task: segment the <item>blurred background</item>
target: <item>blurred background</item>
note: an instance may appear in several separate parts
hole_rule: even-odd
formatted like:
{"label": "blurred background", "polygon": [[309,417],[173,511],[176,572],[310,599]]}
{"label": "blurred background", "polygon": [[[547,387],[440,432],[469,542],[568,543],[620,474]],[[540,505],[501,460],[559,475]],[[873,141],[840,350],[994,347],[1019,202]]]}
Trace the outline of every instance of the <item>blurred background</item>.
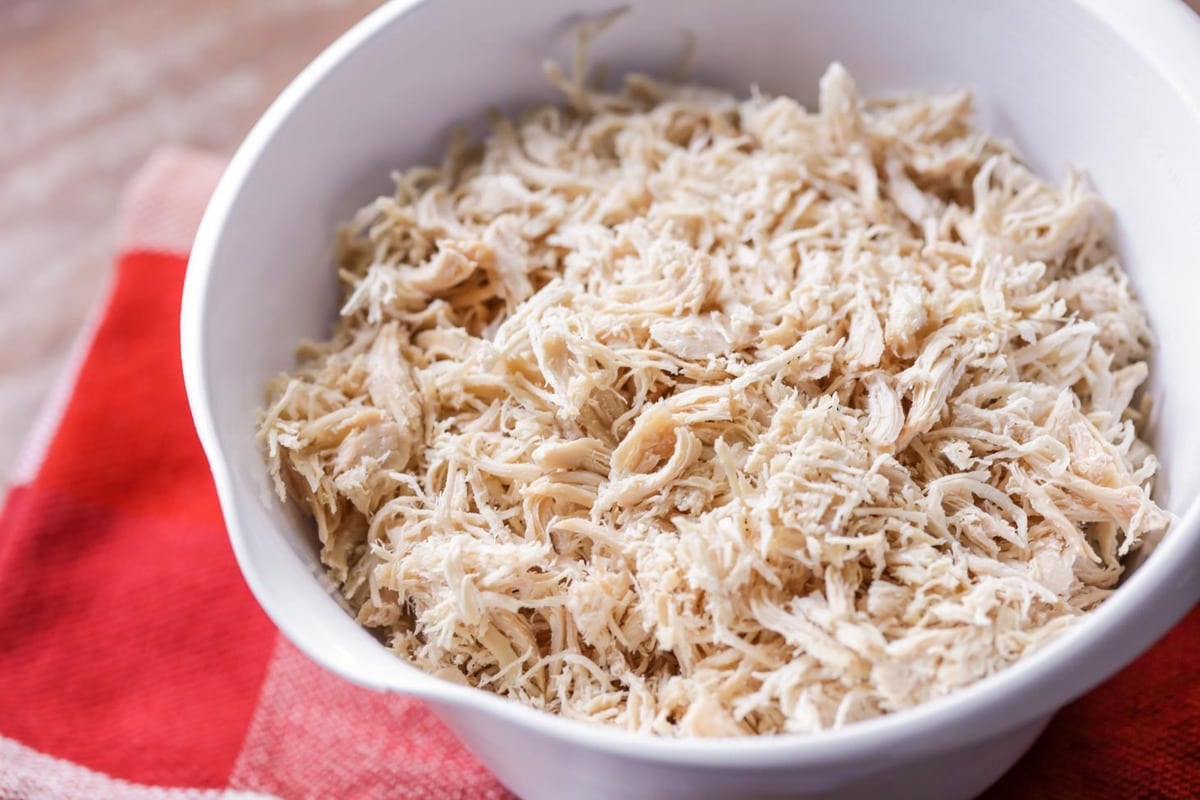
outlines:
{"label": "blurred background", "polygon": [[380,0],[0,0],[0,488],[6,483],[22,441],[59,374],[76,335],[105,288],[110,273],[116,208],[124,185],[155,148],[168,144],[190,145],[228,156],[279,90],[328,43],[376,5]]}
{"label": "blurred background", "polygon": [[29,427],[62,369],[76,334],[106,287],[111,269],[115,214],[122,188],[157,146],[179,143],[229,155],[284,84],[333,39],[378,4],[380,0],[0,0],[0,489],[6,482]]}

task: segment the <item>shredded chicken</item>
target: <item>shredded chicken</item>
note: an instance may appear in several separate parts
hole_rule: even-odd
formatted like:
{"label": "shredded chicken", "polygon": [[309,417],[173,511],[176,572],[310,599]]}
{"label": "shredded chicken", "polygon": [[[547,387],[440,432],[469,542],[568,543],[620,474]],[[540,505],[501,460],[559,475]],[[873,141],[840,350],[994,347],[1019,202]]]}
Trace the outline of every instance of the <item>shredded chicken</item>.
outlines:
{"label": "shredded chicken", "polygon": [[742,101],[725,92],[632,76],[613,94],[550,70],[570,103],[496,120],[481,146],[455,138],[441,166],[396,174],[396,192],[365,207],[343,231],[337,263],[345,300],[332,340],[303,347],[301,367],[271,383],[260,434],[280,495],[298,501],[315,519],[323,561],[361,621],[420,669],[562,715],[656,734],[714,736],[818,731],[912,706],[963,687],[1011,664],[1060,633],[1115,589],[1127,554],[1170,521],[1149,495],[1157,460],[1138,435],[1151,332],[1109,243],[1110,213],[1074,171],[1058,187],[1038,179],[1011,149],[973,126],[967,92],[861,100],[848,73],[835,63],[820,81],[819,110],[757,92]]}

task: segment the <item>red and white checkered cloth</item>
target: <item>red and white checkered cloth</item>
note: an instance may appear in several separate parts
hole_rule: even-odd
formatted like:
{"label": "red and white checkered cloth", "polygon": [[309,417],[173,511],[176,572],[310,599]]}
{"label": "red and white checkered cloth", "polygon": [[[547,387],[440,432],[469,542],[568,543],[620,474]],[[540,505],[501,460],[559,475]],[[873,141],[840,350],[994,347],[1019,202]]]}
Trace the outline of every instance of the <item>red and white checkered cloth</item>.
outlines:
{"label": "red and white checkered cloth", "polygon": [[[199,800],[203,798],[503,798],[509,795],[418,701],[361,690],[318,668],[280,637],[245,588],[227,543],[208,470],[191,425],[178,360],[178,310],[187,252],[198,218],[222,165],[208,156],[174,150],[157,155],[132,184],[122,209],[116,277],[109,298],[85,333],[65,381],[31,436],[0,514],[0,799]],[[987,798],[1200,799],[1200,612],[1195,611],[1164,640],[1107,685],[1066,709],[1022,763],[987,794]]]}

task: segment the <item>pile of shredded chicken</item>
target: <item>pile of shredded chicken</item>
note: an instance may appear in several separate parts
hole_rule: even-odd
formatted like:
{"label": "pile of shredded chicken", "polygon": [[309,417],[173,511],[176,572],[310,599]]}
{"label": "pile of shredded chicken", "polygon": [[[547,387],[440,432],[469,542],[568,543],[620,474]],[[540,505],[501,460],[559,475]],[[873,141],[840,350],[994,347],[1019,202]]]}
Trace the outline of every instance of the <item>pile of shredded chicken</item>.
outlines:
{"label": "pile of shredded chicken", "polygon": [[861,101],[849,74],[836,64],[822,78],[817,112],[786,97],[749,96],[630,77],[618,93],[587,90],[555,73],[570,103],[497,119],[482,146],[455,139],[442,165],[396,175],[397,192],[364,208],[342,234],[338,263],[346,297],[332,341],[302,347],[302,366],[272,382],[260,434],[279,489],[314,516],[326,566],[362,622],[420,669],[562,715],[658,734],[719,736],[817,731],[911,706],[958,689],[1011,664],[1061,632],[1115,589],[1127,554],[1169,522],[1148,492],[1157,461],[1137,432],[1145,410],[1134,394],[1146,378],[1150,331],[1109,243],[1109,212],[1074,171],[1058,187],[1039,180],[1008,147],[973,127],[967,92]]}

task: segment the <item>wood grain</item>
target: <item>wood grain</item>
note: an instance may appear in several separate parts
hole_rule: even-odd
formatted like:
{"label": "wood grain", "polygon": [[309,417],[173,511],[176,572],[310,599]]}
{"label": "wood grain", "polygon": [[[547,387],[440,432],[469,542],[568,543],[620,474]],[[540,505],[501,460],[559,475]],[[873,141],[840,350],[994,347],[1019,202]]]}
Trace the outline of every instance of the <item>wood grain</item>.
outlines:
{"label": "wood grain", "polygon": [[115,210],[124,185],[155,148],[164,144],[187,144],[229,154],[285,83],[331,40],[379,3],[375,0],[210,0],[199,2],[128,0],[0,0],[0,487],[5,483],[23,439],[62,368],[72,342],[104,288],[111,268]]}

